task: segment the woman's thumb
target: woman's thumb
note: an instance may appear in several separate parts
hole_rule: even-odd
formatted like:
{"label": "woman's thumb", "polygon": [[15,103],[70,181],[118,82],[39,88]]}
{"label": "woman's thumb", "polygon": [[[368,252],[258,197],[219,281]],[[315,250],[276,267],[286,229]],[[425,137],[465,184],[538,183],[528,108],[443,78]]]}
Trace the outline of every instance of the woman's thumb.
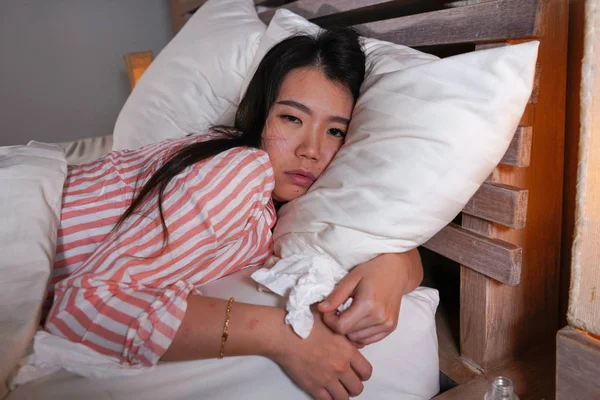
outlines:
{"label": "woman's thumb", "polygon": [[334,289],[318,306],[319,311],[323,312],[323,313],[332,311],[336,309],[345,302],[347,298],[351,296],[355,289],[358,283],[358,279],[353,279],[348,273],[338,284]]}

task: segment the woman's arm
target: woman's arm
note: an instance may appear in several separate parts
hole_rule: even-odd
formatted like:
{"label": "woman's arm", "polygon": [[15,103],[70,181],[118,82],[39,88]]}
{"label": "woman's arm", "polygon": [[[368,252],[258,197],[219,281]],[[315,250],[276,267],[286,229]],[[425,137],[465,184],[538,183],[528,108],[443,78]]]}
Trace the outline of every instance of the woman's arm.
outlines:
{"label": "woman's arm", "polygon": [[[315,325],[309,337],[304,340],[295,335],[289,326],[284,324],[285,310],[273,307],[259,306],[234,302],[230,313],[229,334],[225,347],[225,356],[260,355],[268,357],[279,364],[301,388],[317,399],[343,399],[360,394],[363,388],[362,382],[370,378],[372,368],[368,362],[344,336],[336,334],[326,327],[318,315],[315,315]],[[216,357],[220,354],[221,340],[226,313],[227,301],[213,298],[191,295],[188,299],[187,311],[179,328],[170,346],[160,359],[170,361],[210,358]]]}
{"label": "woman's arm", "polygon": [[[384,254],[356,267],[338,284],[334,290],[319,306],[319,310],[324,313],[324,321],[334,331],[345,335],[359,347],[379,341],[394,331],[397,325],[402,296],[414,290],[421,282],[423,278],[423,269],[418,249],[402,253],[394,253]],[[352,306],[339,316],[336,310],[349,296],[354,298]]]}
{"label": "woman's arm", "polygon": [[[289,340],[289,328],[283,323],[285,316],[285,310],[273,307],[259,306],[242,303],[234,302],[230,311],[229,334],[225,349],[225,356],[256,355],[273,357],[283,352],[286,347],[284,343]],[[170,346],[161,359],[167,361],[174,361],[215,358],[220,354],[221,339],[226,313],[227,301],[214,298],[192,295],[188,299],[187,311],[179,328]]]}
{"label": "woman's arm", "polygon": [[407,252],[401,253],[388,253],[381,256],[385,258],[382,262],[396,265],[398,268],[398,273],[402,273],[403,270],[406,275],[406,280],[405,278],[406,285],[403,290],[403,295],[411,292],[417,288],[423,281],[423,267],[420,255],[418,249],[414,249]]}

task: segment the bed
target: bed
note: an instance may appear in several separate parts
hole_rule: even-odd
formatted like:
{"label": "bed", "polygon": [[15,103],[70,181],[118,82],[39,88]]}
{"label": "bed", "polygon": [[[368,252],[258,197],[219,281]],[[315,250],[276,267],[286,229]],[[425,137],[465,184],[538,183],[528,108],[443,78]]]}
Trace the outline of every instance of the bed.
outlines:
{"label": "bed", "polygon": [[[567,3],[560,0],[495,0],[435,1],[402,0],[388,1],[360,0],[298,1],[264,0],[255,2],[260,8],[260,18],[267,23],[278,7],[286,8],[325,27],[342,24],[355,26],[367,36],[410,46],[443,57],[491,47],[504,46],[534,39],[541,41],[534,91],[509,149],[495,171],[467,205],[459,217],[422,247],[427,273],[426,283],[440,290],[441,303],[436,316],[438,341],[441,392],[438,399],[481,399],[492,377],[502,374],[511,378],[521,399],[553,397],[553,341],[559,322],[558,306],[562,203],[567,13]],[[66,144],[69,163],[82,163],[105,154],[110,149],[111,136]],[[205,1],[199,0],[171,0],[173,26],[177,32]],[[20,393],[42,393],[48,389],[35,383]],[[83,391],[87,383],[78,382],[71,386]],[[103,398],[101,388],[94,388],[98,398]],[[65,383],[73,377],[64,376]]]}
{"label": "bed", "polygon": [[[440,364],[445,388],[452,388],[437,397],[441,399],[481,398],[489,379],[501,373],[511,377],[521,398],[551,398],[553,389],[553,342],[559,323],[559,283],[562,201],[568,3],[560,0],[379,1],[367,0],[322,1],[306,0],[291,1],[265,0],[255,2],[262,7],[261,18],[268,22],[277,7],[286,8],[325,27],[339,24],[355,26],[368,36],[411,46],[442,57],[475,50],[517,43],[537,38],[541,43],[534,91],[509,150],[500,164],[453,224],[449,225],[424,246],[423,252],[430,275],[427,280],[441,291],[441,305],[437,314]],[[173,26],[178,31],[203,1],[171,0]]]}

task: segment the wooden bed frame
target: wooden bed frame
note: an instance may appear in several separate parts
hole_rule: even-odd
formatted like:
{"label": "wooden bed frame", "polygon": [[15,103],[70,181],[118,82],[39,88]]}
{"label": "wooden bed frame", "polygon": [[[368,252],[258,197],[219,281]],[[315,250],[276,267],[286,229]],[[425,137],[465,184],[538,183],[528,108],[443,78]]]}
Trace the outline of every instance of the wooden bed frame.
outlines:
{"label": "wooden bed frame", "polygon": [[[433,0],[325,0],[263,0],[254,2],[269,9],[261,9],[260,17],[267,23],[277,7],[287,8],[322,26],[353,25],[364,35],[414,47],[441,57],[491,47],[508,45],[535,39],[541,42],[534,90],[511,145],[501,163],[465,208],[461,217],[444,229],[423,247],[444,257],[435,267],[454,271],[460,278],[449,284],[459,295],[459,307],[444,301],[446,287],[439,287],[442,297],[437,323],[440,348],[440,368],[445,380],[456,386],[439,395],[439,399],[482,399],[490,379],[499,374],[512,378],[521,399],[554,398],[554,339],[559,326],[559,282],[563,178],[568,2],[564,0],[477,0],[455,1]],[[195,10],[203,4],[204,0],[171,0],[172,16],[175,31],[179,30]]]}

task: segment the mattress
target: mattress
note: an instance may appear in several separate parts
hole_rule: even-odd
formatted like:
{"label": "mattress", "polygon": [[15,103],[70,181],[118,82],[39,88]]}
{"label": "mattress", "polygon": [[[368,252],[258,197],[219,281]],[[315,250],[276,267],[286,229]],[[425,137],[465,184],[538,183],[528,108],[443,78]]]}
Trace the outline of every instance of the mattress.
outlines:
{"label": "mattress", "polygon": [[[294,384],[277,364],[264,357],[247,356],[207,360],[161,363],[151,370],[135,376],[101,379],[85,378],[62,371],[18,387],[8,395],[7,400],[44,399],[59,399],[63,400],[80,399],[90,400],[111,399],[209,399],[220,400],[243,399],[271,399],[302,400],[310,398]],[[373,376],[365,384],[365,389],[359,399],[398,400],[429,399],[438,393],[439,385],[439,372],[434,314],[439,300],[437,291],[429,288],[419,288],[403,298],[398,326],[395,332],[382,341],[366,347],[361,351],[373,366]],[[283,307],[285,302],[278,296],[264,292],[259,292],[249,276],[256,268],[248,268],[200,288],[204,295],[222,298],[233,296],[240,302]]]}

